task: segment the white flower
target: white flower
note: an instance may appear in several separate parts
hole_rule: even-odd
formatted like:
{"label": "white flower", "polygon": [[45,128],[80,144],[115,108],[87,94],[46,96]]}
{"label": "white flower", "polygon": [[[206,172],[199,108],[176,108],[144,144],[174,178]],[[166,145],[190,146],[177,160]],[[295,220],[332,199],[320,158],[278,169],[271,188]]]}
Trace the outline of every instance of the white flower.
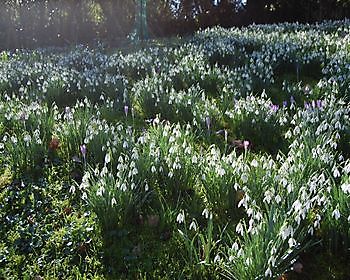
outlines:
{"label": "white flower", "polygon": [[183,223],[185,218],[184,211],[182,210],[177,216],[176,220],[179,224]]}
{"label": "white flower", "polygon": [[248,182],[248,178],[247,174],[243,173],[241,176],[241,179],[243,183],[247,183]]}
{"label": "white flower", "polygon": [[285,226],[285,225],[281,228],[280,235],[284,241],[285,240],[287,240],[285,239],[289,236],[293,236],[294,232],[293,228],[290,226]]}
{"label": "white flower", "polygon": [[271,264],[272,267],[274,267],[276,262],[276,257],[273,255],[269,257],[271,258],[268,259],[268,263]]}
{"label": "white flower", "polygon": [[206,207],[202,212],[202,216],[203,216],[207,219],[208,219],[210,214],[208,209]]}
{"label": "white flower", "polygon": [[111,201],[111,205],[112,207],[117,204],[116,199],[113,197]]}
{"label": "white flower", "polygon": [[123,183],[120,187],[121,190],[125,192],[127,189],[127,187],[125,183]]}
{"label": "white flower", "polygon": [[334,178],[336,178],[340,177],[340,173],[338,169],[339,168],[334,168],[333,173]]}
{"label": "white flower", "polygon": [[194,229],[192,230],[197,231],[197,225],[195,221],[193,220],[190,225],[189,227],[189,231],[190,230]]}
{"label": "white flower", "polygon": [[239,257],[243,256],[244,252],[242,248],[240,248],[237,253],[237,257]]}
{"label": "white flower", "polygon": [[98,196],[103,196],[104,191],[105,191],[104,187],[101,186],[97,191],[96,194]]}
{"label": "white flower", "polygon": [[266,204],[270,204],[272,198],[272,194],[271,191],[267,190],[265,193],[265,198],[264,196],[263,202],[268,203]]}
{"label": "white flower", "polygon": [[75,187],[73,184],[70,188],[69,192],[74,194],[75,192]]}
{"label": "white flower", "polygon": [[195,164],[198,162],[196,155],[193,155],[192,159],[192,163]]}
{"label": "white flower", "polygon": [[276,194],[275,200],[278,205],[282,200],[282,199],[279,194],[277,196]]}
{"label": "white flower", "polygon": [[346,194],[350,194],[350,183],[344,183],[341,187],[342,191]]}
{"label": "white flower", "polygon": [[288,241],[289,247],[290,248],[291,248],[295,246],[296,244],[296,240],[295,239],[291,237],[291,239],[290,237]]}
{"label": "white flower", "polygon": [[225,170],[224,169],[220,167],[221,168],[218,168],[217,172],[220,177],[221,175],[221,177],[225,175]]}
{"label": "white flower", "polygon": [[28,134],[26,134],[23,139],[26,143],[27,143],[31,142],[31,136]]}
{"label": "white flower", "polygon": [[241,222],[239,222],[236,227],[236,232],[241,235],[243,236],[244,231],[243,226]]}
{"label": "white flower", "polygon": [[268,268],[265,272],[265,277],[272,277],[272,272],[270,268]]}
{"label": "white flower", "polygon": [[214,259],[214,263],[220,262],[221,258],[219,255],[216,255]]}
{"label": "white flower", "polygon": [[254,158],[252,162],[251,161],[251,166],[256,167],[258,167],[258,163]]}
{"label": "white flower", "polygon": [[239,250],[239,246],[237,242],[234,242],[232,246],[231,247],[232,250],[237,251]]}
{"label": "white flower", "polygon": [[108,171],[107,167],[105,166],[104,166],[101,171],[100,176],[103,177],[107,175]]}
{"label": "white flower", "polygon": [[302,209],[302,205],[299,200],[297,200],[292,204],[292,208],[294,208],[296,212],[300,211]]}
{"label": "white flower", "polygon": [[107,153],[105,156],[105,164],[109,164],[111,162],[111,158],[110,153]]}
{"label": "white flower", "polygon": [[332,212],[332,216],[337,220],[339,219],[341,215],[338,209],[336,209]]}

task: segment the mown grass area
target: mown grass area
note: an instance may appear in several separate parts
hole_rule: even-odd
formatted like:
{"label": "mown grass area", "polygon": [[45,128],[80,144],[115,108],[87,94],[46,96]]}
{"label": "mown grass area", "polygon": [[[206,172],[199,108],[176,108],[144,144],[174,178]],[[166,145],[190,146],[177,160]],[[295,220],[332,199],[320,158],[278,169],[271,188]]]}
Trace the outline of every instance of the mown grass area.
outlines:
{"label": "mown grass area", "polygon": [[348,34],[349,24],[345,21],[310,25],[291,24],[251,26],[239,29],[214,28],[199,32],[185,40],[174,39],[116,50],[78,46],[68,49],[43,49],[31,51],[1,52],[0,60],[0,279],[300,279],[350,279],[349,262],[350,181],[349,56],[350,37],[338,34]]}

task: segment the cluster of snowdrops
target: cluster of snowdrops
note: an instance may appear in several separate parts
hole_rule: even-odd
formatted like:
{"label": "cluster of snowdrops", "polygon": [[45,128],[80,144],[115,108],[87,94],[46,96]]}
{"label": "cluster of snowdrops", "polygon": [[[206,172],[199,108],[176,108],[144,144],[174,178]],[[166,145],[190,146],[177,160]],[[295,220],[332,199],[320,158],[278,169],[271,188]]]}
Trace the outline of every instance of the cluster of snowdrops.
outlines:
{"label": "cluster of snowdrops", "polygon": [[[312,25],[286,24],[227,29],[215,28],[199,32],[193,38],[175,46],[151,46],[131,52],[123,50],[113,52],[100,46],[95,48],[80,46],[67,50],[53,48],[29,51],[2,52],[0,56],[0,151],[2,176],[0,182],[3,194],[9,193],[16,183],[30,189],[34,185],[61,184],[70,205],[64,212],[85,212],[90,226],[80,230],[85,233],[59,246],[77,246],[64,256],[76,269],[74,273],[92,274],[93,267],[85,264],[92,258],[99,258],[106,274],[130,276],[137,271],[138,275],[179,277],[193,273],[192,277],[242,279],[271,279],[282,277],[291,270],[301,271],[298,255],[321,242],[339,242],[347,251],[350,231],[350,121],[349,117],[350,59],[350,26],[348,21]],[[13,277],[13,269],[17,269],[17,277],[43,275],[46,264],[33,266],[48,241],[43,241],[33,250],[28,249],[31,257],[14,262],[7,259],[9,255],[23,255],[29,253],[15,245],[26,233],[16,233],[16,209],[9,207],[0,208],[2,221],[13,234],[0,241],[2,277]],[[63,222],[58,228],[52,227],[47,234],[53,236],[67,225]],[[151,267],[145,265],[148,255],[154,256]],[[165,248],[174,248],[166,251],[169,264],[163,261]],[[69,276],[73,271],[69,270],[55,277]],[[28,219],[33,213],[21,214],[21,219]],[[77,263],[73,255],[80,255]],[[33,226],[38,221],[28,221]]]}

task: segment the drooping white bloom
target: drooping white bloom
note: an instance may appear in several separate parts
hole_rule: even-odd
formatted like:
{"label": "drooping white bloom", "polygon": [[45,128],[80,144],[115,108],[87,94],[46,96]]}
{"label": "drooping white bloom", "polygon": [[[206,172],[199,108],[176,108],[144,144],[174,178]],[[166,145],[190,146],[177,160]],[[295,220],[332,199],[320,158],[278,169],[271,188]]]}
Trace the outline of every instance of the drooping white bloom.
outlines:
{"label": "drooping white bloom", "polygon": [[341,217],[340,211],[337,209],[336,209],[332,212],[332,216],[337,220]]}
{"label": "drooping white bloom", "polygon": [[288,242],[289,248],[295,247],[296,245],[296,240],[295,239],[291,237],[292,238],[289,238]]}
{"label": "drooping white bloom", "polygon": [[111,205],[112,207],[117,204],[116,199],[113,197],[111,201]]}
{"label": "drooping white bloom", "polygon": [[236,226],[236,232],[241,235],[245,234],[244,233],[244,229],[243,226],[241,222],[239,222]]}
{"label": "drooping white bloom", "polygon": [[270,268],[268,268],[265,272],[265,277],[272,277],[272,272]]}
{"label": "drooping white bloom", "polygon": [[105,164],[109,164],[111,162],[111,158],[110,153],[107,153],[105,156]]}
{"label": "drooping white bloom", "polygon": [[219,255],[216,255],[214,259],[214,263],[220,262],[221,258]]}
{"label": "drooping white bloom", "polygon": [[345,183],[343,184],[342,184],[341,188],[344,193],[346,194],[350,194],[350,183]]}
{"label": "drooping white bloom", "polygon": [[279,194],[275,196],[275,200],[278,205],[282,200],[281,196]]}
{"label": "drooping white bloom", "polygon": [[257,163],[256,159],[253,159],[251,163],[251,166],[256,167],[254,168],[258,167],[258,161]]}
{"label": "drooping white bloom", "polygon": [[157,172],[156,171],[156,167],[153,165],[152,164],[151,171],[153,173]]}
{"label": "drooping white bloom", "polygon": [[189,231],[190,230],[194,229],[192,230],[197,231],[197,225],[195,221],[193,220],[190,225],[189,227]]}
{"label": "drooping white bloom", "polygon": [[212,213],[210,213],[210,212],[206,207],[202,212],[202,216],[203,216],[207,219],[211,219],[212,217]]}
{"label": "drooping white bloom", "polygon": [[179,224],[183,223],[185,218],[184,211],[182,210],[177,216],[176,220]]}
{"label": "drooping white bloom", "polygon": [[231,247],[232,250],[237,251],[239,250],[239,246],[237,242],[234,242],[232,246]]}

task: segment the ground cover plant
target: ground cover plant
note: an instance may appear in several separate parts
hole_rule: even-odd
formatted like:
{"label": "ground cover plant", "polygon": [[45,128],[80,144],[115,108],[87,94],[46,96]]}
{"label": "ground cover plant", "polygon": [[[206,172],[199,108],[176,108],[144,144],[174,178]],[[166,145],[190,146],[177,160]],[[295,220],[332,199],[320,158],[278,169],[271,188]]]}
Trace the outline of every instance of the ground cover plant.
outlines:
{"label": "ground cover plant", "polygon": [[198,32],[191,38],[163,46],[151,44],[130,51],[80,46],[67,49],[50,49],[3,51],[0,58],[0,279],[349,279],[350,197],[350,26],[348,20],[307,25],[295,24],[261,25],[230,29],[214,28]]}

